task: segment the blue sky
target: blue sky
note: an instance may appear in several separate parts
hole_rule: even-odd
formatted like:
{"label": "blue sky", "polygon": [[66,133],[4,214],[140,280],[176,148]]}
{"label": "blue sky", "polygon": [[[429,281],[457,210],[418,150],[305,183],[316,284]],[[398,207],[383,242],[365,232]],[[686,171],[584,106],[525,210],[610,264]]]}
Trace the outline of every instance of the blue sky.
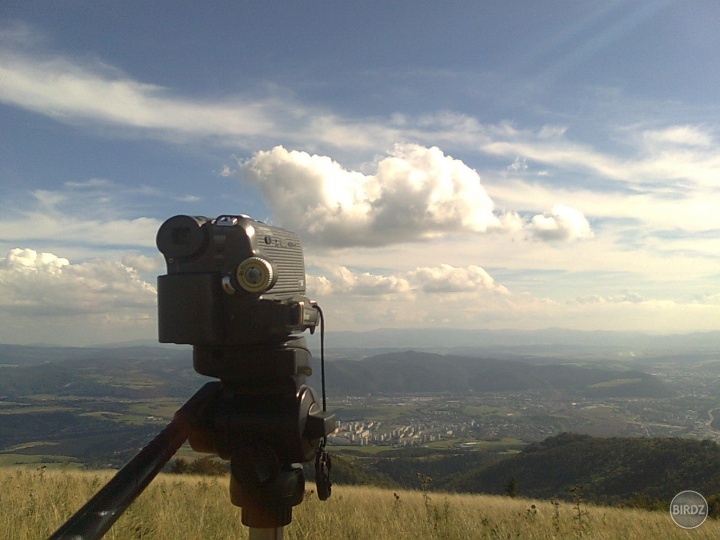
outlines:
{"label": "blue sky", "polygon": [[171,215],[243,213],[298,232],[304,242],[310,295],[324,306],[332,330],[366,330],[380,327],[531,328],[559,327],[668,333],[715,330],[720,322],[720,103],[720,5],[710,2],[402,2],[353,5],[334,2],[64,2],[4,2],[0,8],[0,335],[0,342],[86,344],[156,337],[155,278],[165,271],[154,244],[156,228]]}

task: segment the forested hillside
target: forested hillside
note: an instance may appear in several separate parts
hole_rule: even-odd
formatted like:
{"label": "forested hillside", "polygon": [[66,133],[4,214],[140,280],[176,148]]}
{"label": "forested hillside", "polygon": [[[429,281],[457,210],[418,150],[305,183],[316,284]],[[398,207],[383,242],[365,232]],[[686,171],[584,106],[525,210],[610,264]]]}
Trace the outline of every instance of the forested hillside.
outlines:
{"label": "forested hillside", "polygon": [[465,492],[502,494],[506,492],[509,482],[513,479],[517,493],[526,496],[547,499],[568,498],[572,487],[580,487],[584,498],[601,503],[629,503],[639,498],[669,502],[675,494],[688,489],[697,491],[708,497],[720,492],[720,448],[716,442],[671,438],[600,438],[564,433],[530,445],[519,454],[472,471],[463,471],[447,481],[446,487]]}

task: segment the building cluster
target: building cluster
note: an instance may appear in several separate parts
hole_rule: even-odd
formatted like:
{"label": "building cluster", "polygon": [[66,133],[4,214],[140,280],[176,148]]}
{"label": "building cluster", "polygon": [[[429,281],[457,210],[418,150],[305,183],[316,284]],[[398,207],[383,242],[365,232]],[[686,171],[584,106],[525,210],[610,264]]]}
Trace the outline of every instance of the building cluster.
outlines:
{"label": "building cluster", "polygon": [[[573,395],[570,400],[542,391],[505,393],[487,393],[480,396],[466,396],[458,400],[448,400],[446,396],[373,396],[347,397],[342,404],[353,416],[353,420],[339,421],[337,429],[329,438],[330,444],[341,446],[413,447],[444,441],[461,450],[470,450],[480,442],[513,439],[520,441],[537,441],[565,431],[604,436],[685,437],[720,440],[720,408],[717,404],[717,387],[693,379],[684,386],[689,389],[672,398],[627,397],[584,398]],[[369,420],[374,412],[380,420]],[[367,411],[367,417],[363,419],[363,411]]]}
{"label": "building cluster", "polygon": [[338,422],[336,431],[329,438],[330,443],[338,445],[348,445],[365,446],[370,445],[393,446],[410,446],[426,444],[444,439],[449,439],[464,436],[468,427],[475,427],[474,419],[468,425],[462,424],[455,424],[443,425],[439,423],[421,423],[409,425],[399,425],[387,426],[379,421],[362,422],[364,421]]}

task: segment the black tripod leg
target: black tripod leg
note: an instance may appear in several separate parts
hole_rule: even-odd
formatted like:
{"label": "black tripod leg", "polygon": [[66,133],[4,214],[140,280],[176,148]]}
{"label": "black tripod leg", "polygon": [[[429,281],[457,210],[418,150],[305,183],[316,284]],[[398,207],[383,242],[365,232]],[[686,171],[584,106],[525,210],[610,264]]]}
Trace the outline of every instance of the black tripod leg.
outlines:
{"label": "black tripod leg", "polygon": [[129,462],[91,499],[48,539],[50,540],[88,540],[101,538],[127,508],[148,485],[189,436],[204,406],[216,395],[220,383],[212,382],[205,385],[177,411],[172,421],[146,446]]}

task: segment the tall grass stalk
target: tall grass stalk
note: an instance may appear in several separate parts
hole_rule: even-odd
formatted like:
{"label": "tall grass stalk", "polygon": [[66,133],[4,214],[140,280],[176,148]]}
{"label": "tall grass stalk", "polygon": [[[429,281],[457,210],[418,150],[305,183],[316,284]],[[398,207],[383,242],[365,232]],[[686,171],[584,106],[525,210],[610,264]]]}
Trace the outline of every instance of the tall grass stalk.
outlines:
{"label": "tall grass stalk", "polygon": [[[517,498],[435,493],[430,497],[422,491],[395,491],[369,487],[333,486],[333,497],[321,503],[313,493],[293,511],[293,522],[285,528],[284,537],[289,540],[310,539],[476,539],[509,538],[538,539],[568,538],[617,539],[712,539],[720,537],[720,522],[710,519],[698,529],[688,532],[676,526],[667,513],[599,507],[583,505],[583,527],[578,526],[577,511],[570,502],[554,503]],[[240,510],[230,504],[226,478],[168,475],[159,475],[104,537],[113,540],[148,539],[158,540],[207,539],[248,539],[248,529],[240,524]],[[0,469],[0,538],[24,540],[45,538],[55,530],[111,478],[112,473],[21,469]]]}

